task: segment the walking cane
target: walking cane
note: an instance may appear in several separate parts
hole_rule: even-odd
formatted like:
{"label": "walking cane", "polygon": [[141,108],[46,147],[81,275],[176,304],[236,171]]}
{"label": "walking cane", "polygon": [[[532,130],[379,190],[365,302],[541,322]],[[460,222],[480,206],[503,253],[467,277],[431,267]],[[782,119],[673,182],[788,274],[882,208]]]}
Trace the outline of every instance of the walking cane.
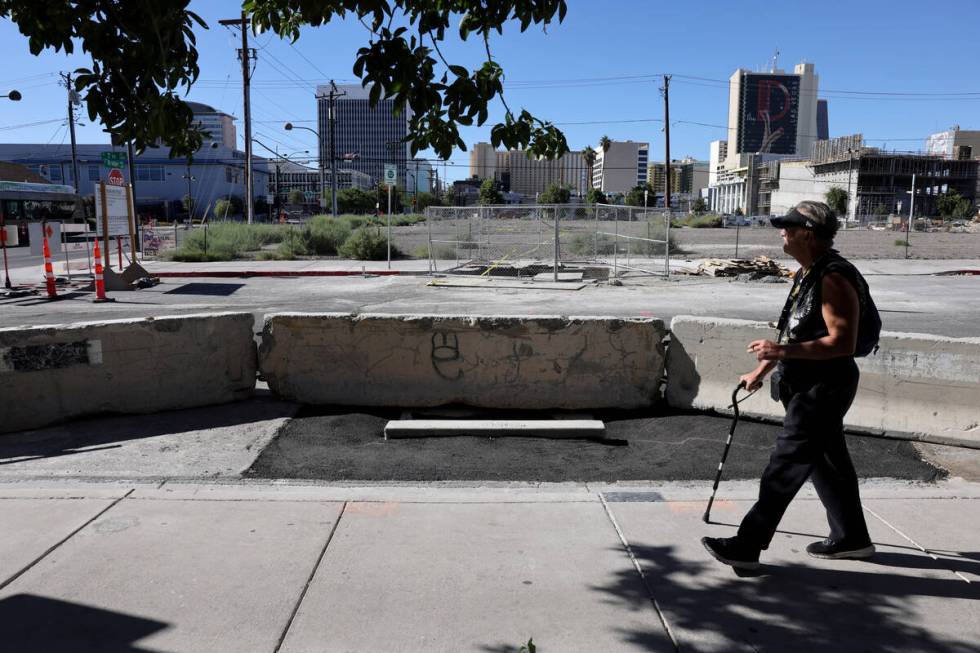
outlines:
{"label": "walking cane", "polygon": [[[722,475],[723,467],[725,463],[732,443],[734,434],[739,420],[739,412],[737,396],[739,390],[746,388],[743,380],[736,387],[732,394],[732,403],[730,407],[733,409],[734,415],[733,419],[725,445],[721,459],[718,466],[711,495],[708,502],[703,518],[704,523],[710,523],[710,512],[720,481]],[[743,402],[758,390],[754,390],[741,399]]]}

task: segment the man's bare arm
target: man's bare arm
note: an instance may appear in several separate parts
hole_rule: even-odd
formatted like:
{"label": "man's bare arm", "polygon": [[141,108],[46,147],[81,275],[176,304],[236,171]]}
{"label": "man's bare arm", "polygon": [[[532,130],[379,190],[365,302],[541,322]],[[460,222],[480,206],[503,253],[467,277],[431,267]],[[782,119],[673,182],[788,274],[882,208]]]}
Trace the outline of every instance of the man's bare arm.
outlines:
{"label": "man's bare arm", "polygon": [[758,361],[791,359],[822,360],[853,355],[857,342],[860,307],[858,296],[854,286],[839,274],[832,273],[825,276],[822,281],[822,299],[821,312],[828,330],[828,335],[812,341],[780,345],[768,340],[760,340],[750,343],[749,351],[757,354]]}

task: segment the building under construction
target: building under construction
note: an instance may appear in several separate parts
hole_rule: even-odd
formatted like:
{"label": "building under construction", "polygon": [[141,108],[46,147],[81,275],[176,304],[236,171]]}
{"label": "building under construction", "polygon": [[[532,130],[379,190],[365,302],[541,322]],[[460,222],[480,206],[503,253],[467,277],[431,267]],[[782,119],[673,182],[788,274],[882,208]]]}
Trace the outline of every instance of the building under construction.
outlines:
{"label": "building under construction", "polygon": [[970,147],[958,148],[953,157],[931,154],[886,152],[864,146],[860,135],[816,142],[810,160],[771,162],[766,172],[764,201],[759,201],[759,210],[776,214],[784,212],[801,200],[823,200],[827,191],[835,186],[848,192],[849,219],[865,221],[874,216],[908,213],[914,185],[915,200],[914,213],[918,216],[934,216],[938,214],[937,200],[943,193],[954,191],[975,206],[977,201],[978,169],[980,162],[973,157]]}

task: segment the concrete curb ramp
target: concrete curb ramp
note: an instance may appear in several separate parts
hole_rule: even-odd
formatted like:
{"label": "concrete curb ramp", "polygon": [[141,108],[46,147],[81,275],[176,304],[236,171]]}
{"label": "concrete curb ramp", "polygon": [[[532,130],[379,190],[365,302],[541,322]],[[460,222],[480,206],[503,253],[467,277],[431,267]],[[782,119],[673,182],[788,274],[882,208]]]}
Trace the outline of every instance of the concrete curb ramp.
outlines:
{"label": "concrete curb ramp", "polygon": [[251,395],[255,386],[256,356],[253,335],[253,316],[248,313],[220,313],[0,329],[0,432],[34,428],[77,416],[106,412],[147,413],[235,401]]}
{"label": "concrete curb ramp", "polygon": [[652,318],[627,319],[606,317],[500,317],[392,315],[327,313],[317,314],[284,313],[266,316],[259,353],[259,366],[270,387],[278,395],[301,403],[415,407],[462,403],[480,407],[533,409],[636,408],[654,405],[664,366],[664,323]]}
{"label": "concrete curb ramp", "polygon": [[[951,338],[922,334],[907,334],[883,332],[878,353],[858,360],[861,376],[857,397],[845,420],[850,427],[878,432],[905,433],[924,437],[919,439],[980,446],[980,338]],[[666,401],[671,407],[723,410],[729,405],[738,375],[752,370],[757,363],[753,354],[745,352],[750,340],[775,337],[775,331],[763,322],[676,315],[671,322],[671,341],[668,349]],[[784,412],[781,405],[770,399],[767,385],[740,406],[744,413],[782,419]]]}

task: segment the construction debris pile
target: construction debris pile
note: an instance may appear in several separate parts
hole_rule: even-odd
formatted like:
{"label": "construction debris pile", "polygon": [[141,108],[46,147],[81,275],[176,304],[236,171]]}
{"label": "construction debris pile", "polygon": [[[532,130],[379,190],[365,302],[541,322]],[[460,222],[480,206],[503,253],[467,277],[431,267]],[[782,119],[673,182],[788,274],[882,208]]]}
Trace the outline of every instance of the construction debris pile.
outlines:
{"label": "construction debris pile", "polygon": [[693,269],[682,269],[677,272],[701,276],[724,277],[734,277],[740,280],[757,280],[767,278],[776,278],[773,280],[781,280],[785,277],[791,277],[794,272],[774,260],[764,256],[758,256],[752,259],[710,259],[706,260]]}

